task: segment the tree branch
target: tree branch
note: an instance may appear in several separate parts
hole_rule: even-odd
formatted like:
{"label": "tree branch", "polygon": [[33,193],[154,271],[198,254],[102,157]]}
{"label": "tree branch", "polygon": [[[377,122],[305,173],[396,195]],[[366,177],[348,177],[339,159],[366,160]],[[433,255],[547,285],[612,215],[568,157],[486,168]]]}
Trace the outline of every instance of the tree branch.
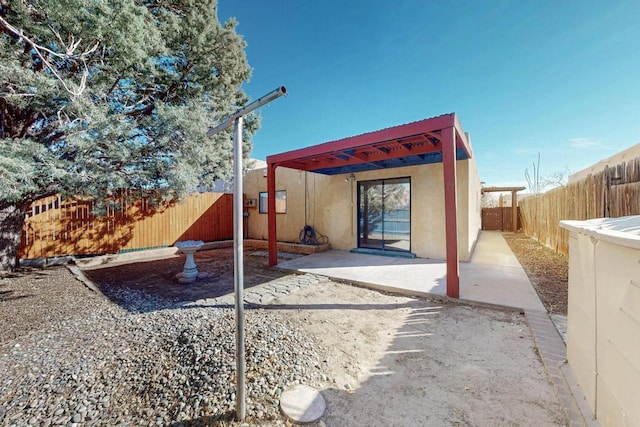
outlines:
{"label": "tree branch", "polygon": [[172,92],[178,87],[178,85],[182,84],[189,73],[190,73],[194,66],[194,64],[189,62],[190,63],[187,63],[184,70],[179,78],[180,79],[175,80],[164,93],[162,98],[163,100],[167,100],[171,93]]}
{"label": "tree branch", "polygon": [[[66,54],[61,54],[38,44],[25,35],[23,31],[14,27],[0,15],[0,29],[7,34],[17,36],[25,45],[25,49],[29,50],[33,49],[42,62],[63,86],[65,90],[75,98],[81,95],[86,87],[86,82],[88,75],[88,68],[85,61],[87,57],[97,50],[99,42],[87,50],[79,54],[74,53],[79,45],[81,39],[76,42],[72,41],[71,46],[67,48]],[[79,88],[76,92],[70,88],[58,73],[53,65],[48,61],[46,57],[42,52],[44,52],[54,57],[69,60],[79,60],[83,63],[84,69],[80,81]],[[57,38],[61,40],[60,35],[52,29]]]}
{"label": "tree branch", "polygon": [[107,98],[110,95],[117,85],[121,79],[121,74],[119,74],[112,85],[108,90],[106,93]]}

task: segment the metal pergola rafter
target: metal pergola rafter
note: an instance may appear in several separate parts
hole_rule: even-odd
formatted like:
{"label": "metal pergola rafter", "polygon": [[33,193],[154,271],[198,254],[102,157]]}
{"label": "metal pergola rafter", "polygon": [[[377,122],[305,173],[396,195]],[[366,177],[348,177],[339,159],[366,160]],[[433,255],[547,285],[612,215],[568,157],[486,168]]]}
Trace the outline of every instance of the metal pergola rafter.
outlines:
{"label": "metal pergola rafter", "polygon": [[462,130],[456,114],[452,113],[423,120],[291,151],[273,155],[267,157],[268,229],[269,265],[277,265],[277,236],[275,206],[276,181],[275,172],[278,167],[284,167],[329,175],[344,174],[366,171],[443,162],[445,219],[447,278],[447,296],[454,298],[459,298],[459,265],[457,239],[457,199],[456,160],[464,160],[472,157],[472,151],[467,136]]}

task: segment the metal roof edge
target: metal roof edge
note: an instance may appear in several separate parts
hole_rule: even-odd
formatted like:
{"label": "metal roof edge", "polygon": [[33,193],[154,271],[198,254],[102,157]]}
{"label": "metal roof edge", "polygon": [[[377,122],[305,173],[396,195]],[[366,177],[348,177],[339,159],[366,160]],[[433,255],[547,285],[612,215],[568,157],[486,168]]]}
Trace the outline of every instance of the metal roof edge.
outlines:
{"label": "metal roof edge", "polygon": [[[447,113],[441,115],[381,129],[356,135],[311,146],[275,154],[267,156],[267,163],[272,164],[276,164],[280,162],[303,157],[311,157],[328,151],[332,151],[343,148],[350,142],[357,142],[352,146],[347,147],[351,148],[380,141],[392,140],[398,131],[408,128],[415,131],[415,134],[439,130],[443,128],[455,126],[456,120],[456,113]],[[362,140],[361,144],[358,140]],[[379,136],[383,138],[376,138]]]}

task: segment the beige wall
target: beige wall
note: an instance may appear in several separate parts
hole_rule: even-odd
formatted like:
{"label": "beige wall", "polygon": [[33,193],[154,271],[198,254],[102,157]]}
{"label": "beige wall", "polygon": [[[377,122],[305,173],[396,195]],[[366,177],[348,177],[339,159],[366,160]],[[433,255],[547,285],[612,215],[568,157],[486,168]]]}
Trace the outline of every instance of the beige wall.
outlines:
{"label": "beige wall", "polygon": [[[563,227],[570,229],[569,248],[569,291],[567,357],[569,364],[589,406],[602,426],[640,426],[640,321],[640,233],[631,231],[631,244],[620,239],[617,231],[609,232],[605,221],[594,226],[592,221],[562,221]],[[629,221],[624,218],[615,220]],[[635,224],[640,224],[638,217]]]}
{"label": "beige wall", "polygon": [[587,178],[588,175],[595,174],[602,171],[608,167],[613,167],[633,159],[640,157],[640,143],[639,143],[608,158],[601,160],[597,163],[572,174],[568,178],[568,183],[571,184]]}
{"label": "beige wall", "polygon": [[[278,241],[296,241],[301,229],[307,224],[328,237],[333,248],[347,250],[357,247],[357,181],[403,177],[411,177],[411,249],[418,257],[438,259],[444,259],[446,253],[445,238],[443,171],[441,163],[356,173],[356,181],[348,180],[348,174],[329,176],[284,168],[276,168],[276,190],[287,190],[287,214],[277,214]],[[459,256],[462,261],[468,261],[480,227],[480,184],[475,163],[471,160],[457,161],[458,193],[458,204]],[[267,239],[267,214],[260,214],[257,208],[249,208],[247,238]],[[246,173],[244,180],[244,193],[248,199],[258,199],[259,192],[266,191],[266,179],[262,170],[254,170]]]}
{"label": "beige wall", "polygon": [[[276,190],[287,190],[287,214],[276,214],[278,241],[291,242],[297,241],[299,232],[305,224],[305,211],[304,207],[305,193],[305,172],[280,167],[276,171]],[[245,172],[243,183],[245,199],[256,199],[259,204],[259,193],[267,191],[267,178],[262,169],[256,169]],[[267,215],[259,213],[259,207],[245,209],[248,213],[246,238],[266,240],[268,236]]]}
{"label": "beige wall", "polygon": [[[467,252],[470,256],[478,238],[478,234],[482,226],[482,200],[480,179],[476,163],[472,160],[464,160],[457,163],[458,173],[458,213],[458,229],[460,233],[458,236],[458,244],[466,249]],[[466,211],[466,217],[460,219],[460,215],[464,215]],[[470,259],[466,258],[462,261],[467,261]],[[462,185],[465,181],[468,185]]]}

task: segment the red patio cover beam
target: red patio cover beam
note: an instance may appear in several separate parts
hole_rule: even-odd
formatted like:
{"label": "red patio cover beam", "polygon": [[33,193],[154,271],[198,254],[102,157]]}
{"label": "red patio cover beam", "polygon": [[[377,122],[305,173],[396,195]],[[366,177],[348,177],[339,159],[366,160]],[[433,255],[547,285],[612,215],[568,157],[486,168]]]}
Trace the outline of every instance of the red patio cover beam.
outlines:
{"label": "red patio cover beam", "polygon": [[269,265],[273,266],[277,265],[277,254],[278,250],[277,245],[276,205],[275,195],[276,189],[276,173],[277,163],[268,162],[267,169],[267,198],[268,230],[268,257]]}
{"label": "red patio cover beam", "polygon": [[472,150],[469,142],[467,138],[467,134],[463,132],[462,128],[458,119],[458,117],[454,112],[453,117],[453,125],[455,129],[456,143],[457,146],[462,146],[468,155],[472,158]]}
{"label": "red patio cover beam", "polygon": [[454,127],[450,127],[442,130],[442,150],[444,182],[445,222],[446,248],[446,259],[447,271],[446,280],[447,296],[451,298],[459,298],[459,265],[457,235],[457,189],[456,166],[456,131]]}
{"label": "red patio cover beam", "polygon": [[382,142],[405,138],[409,135],[420,135],[438,131],[446,127],[454,126],[455,122],[455,113],[451,113],[436,117],[398,126],[343,139],[325,143],[314,146],[291,151],[270,156],[272,160],[282,166],[287,161],[312,158],[315,156],[322,156],[328,153],[368,146]]}
{"label": "red patio cover beam", "polygon": [[[473,155],[467,137],[463,132],[455,113],[441,116],[309,147],[278,154],[267,157],[268,229],[269,265],[277,265],[277,238],[275,204],[276,179],[275,172],[277,167],[283,166],[301,170],[317,170],[386,160],[441,151],[443,164],[447,279],[447,295],[452,298],[459,298],[459,265],[457,235],[457,205],[456,154],[457,148],[464,148],[469,158]],[[347,156],[347,160],[336,156]],[[430,138],[438,140],[435,144]],[[405,145],[411,143],[410,148]]]}
{"label": "red patio cover beam", "polygon": [[[434,146],[433,144],[424,142],[422,145],[414,146],[410,149],[405,148],[397,150],[371,152],[367,153],[361,152],[356,152],[347,159],[343,159],[333,156],[319,157],[316,159],[308,159],[301,164],[297,159],[295,162],[283,162],[283,166],[291,167],[304,170],[315,170],[329,168],[342,167],[355,164],[368,163],[411,156],[416,156],[439,151],[438,147]],[[373,149],[378,147],[369,147]]]}

